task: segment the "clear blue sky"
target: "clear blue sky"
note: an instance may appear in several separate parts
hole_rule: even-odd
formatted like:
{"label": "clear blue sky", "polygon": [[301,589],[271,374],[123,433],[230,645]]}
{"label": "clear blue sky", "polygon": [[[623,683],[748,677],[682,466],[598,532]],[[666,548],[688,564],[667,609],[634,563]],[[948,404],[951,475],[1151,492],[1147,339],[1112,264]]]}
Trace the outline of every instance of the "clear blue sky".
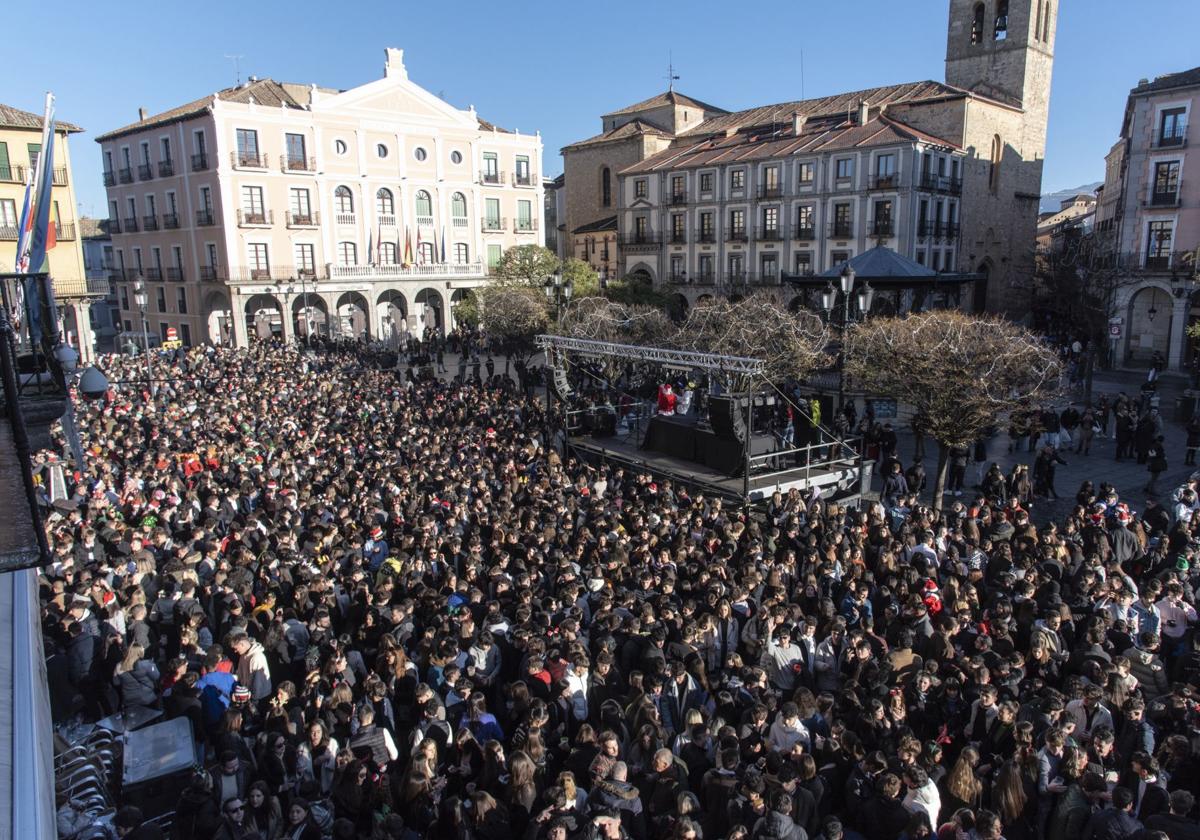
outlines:
{"label": "clear blue sky", "polygon": [[[168,2],[119,6],[71,0],[52,7],[31,3],[9,4],[4,17],[11,36],[6,43],[8,74],[0,102],[39,112],[46,88],[57,93],[60,117],[89,129],[72,140],[77,196],[85,213],[103,214],[105,205],[96,135],[135,120],[139,105],[155,113],[234,83],[234,64],[223,55],[242,54],[242,73],[347,88],[381,76],[384,46],[403,47],[411,79],[461,108],[473,103],[482,116],[503,126],[543,132],[546,174],[561,172],[560,147],[598,132],[600,114],[664,90],[669,50],[680,75],[679,90],[728,110],[801,98],[800,48],[804,48],[804,94],[810,97],[890,83],[942,78],[948,0],[795,0],[791,3],[633,0],[508,3],[357,0],[336,4],[308,2]],[[1044,193],[1103,179],[1103,156],[1116,138],[1126,95],[1139,79],[1187,69],[1200,63],[1194,34],[1200,30],[1200,1],[1188,0],[1061,0],[1044,187]],[[35,35],[42,14],[49,34]]]}

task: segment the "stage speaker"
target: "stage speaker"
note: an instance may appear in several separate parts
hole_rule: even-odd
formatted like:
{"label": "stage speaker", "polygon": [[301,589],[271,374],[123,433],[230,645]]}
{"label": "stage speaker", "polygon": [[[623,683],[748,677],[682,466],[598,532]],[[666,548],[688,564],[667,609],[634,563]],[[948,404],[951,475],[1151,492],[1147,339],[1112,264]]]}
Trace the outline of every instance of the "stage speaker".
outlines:
{"label": "stage speaker", "polygon": [[710,396],[708,401],[709,421],[714,432],[720,437],[745,443],[746,439],[746,432],[744,412],[745,408],[744,400],[736,399],[726,396]]}
{"label": "stage speaker", "polygon": [[565,400],[570,394],[570,387],[565,367],[559,363],[559,358],[557,352],[549,356],[548,361],[551,368],[552,376],[550,386],[553,390],[556,397],[560,400]]}

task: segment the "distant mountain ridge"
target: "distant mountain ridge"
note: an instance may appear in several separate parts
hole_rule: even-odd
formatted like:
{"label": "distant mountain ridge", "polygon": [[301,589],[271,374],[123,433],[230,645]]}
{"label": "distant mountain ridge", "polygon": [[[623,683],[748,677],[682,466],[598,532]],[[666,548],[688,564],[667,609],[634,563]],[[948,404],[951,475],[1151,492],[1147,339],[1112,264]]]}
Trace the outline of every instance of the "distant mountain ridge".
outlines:
{"label": "distant mountain ridge", "polygon": [[1091,194],[1102,185],[1102,181],[1086,184],[1075,188],[1060,190],[1055,192],[1041,195],[1039,212],[1056,212],[1060,209],[1061,201],[1071,196],[1082,193]]}

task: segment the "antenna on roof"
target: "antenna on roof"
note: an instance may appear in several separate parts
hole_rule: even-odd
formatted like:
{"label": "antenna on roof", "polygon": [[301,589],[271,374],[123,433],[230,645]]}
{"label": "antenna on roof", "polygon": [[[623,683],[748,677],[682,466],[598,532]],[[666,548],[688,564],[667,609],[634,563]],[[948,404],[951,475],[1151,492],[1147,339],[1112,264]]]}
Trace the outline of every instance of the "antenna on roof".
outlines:
{"label": "antenna on roof", "polygon": [[225,54],[224,58],[231,60],[235,64],[236,86],[240,86],[240,61],[245,55],[235,55]]}
{"label": "antenna on roof", "polygon": [[679,80],[680,76],[675,73],[673,65],[673,55],[669,50],[669,60],[667,80],[668,80],[668,92],[673,92],[673,85],[674,81]]}

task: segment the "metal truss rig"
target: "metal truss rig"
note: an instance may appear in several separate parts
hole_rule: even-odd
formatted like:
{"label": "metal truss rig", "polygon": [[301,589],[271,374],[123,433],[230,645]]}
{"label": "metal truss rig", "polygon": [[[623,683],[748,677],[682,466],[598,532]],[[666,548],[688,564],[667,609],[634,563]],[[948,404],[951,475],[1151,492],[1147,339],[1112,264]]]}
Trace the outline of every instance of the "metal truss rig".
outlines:
{"label": "metal truss rig", "polygon": [[568,352],[587,357],[614,357],[661,364],[682,369],[702,369],[707,371],[754,376],[761,376],[765,369],[764,361],[754,358],[713,354],[625,344],[553,335],[542,334],[535,338],[537,346],[544,351]]}

